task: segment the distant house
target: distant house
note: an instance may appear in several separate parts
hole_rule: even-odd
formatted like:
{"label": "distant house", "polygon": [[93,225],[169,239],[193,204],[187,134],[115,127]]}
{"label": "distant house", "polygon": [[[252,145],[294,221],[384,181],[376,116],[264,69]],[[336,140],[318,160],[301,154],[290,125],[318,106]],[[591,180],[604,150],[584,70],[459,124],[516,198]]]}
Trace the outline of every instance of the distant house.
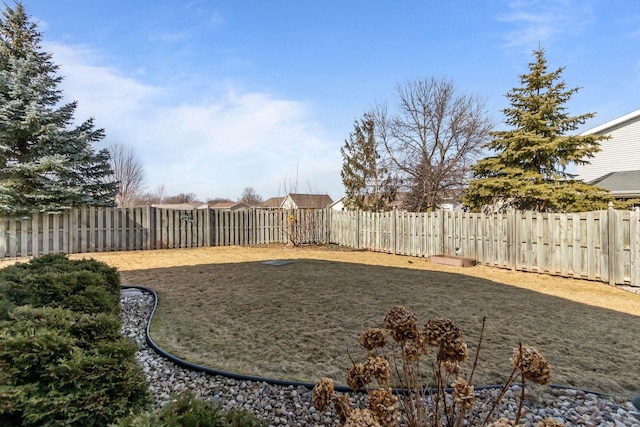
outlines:
{"label": "distant house", "polygon": [[287,209],[316,209],[325,208],[334,203],[330,196],[326,195],[310,194],[288,194],[284,199],[281,205],[282,208]]}
{"label": "distant house", "polygon": [[601,177],[589,182],[589,183],[608,190],[615,198],[620,200],[640,198],[640,170],[631,171],[611,172]]}
{"label": "distant house", "polygon": [[595,154],[593,158],[586,159],[590,164],[576,166],[576,176],[586,182],[592,182],[614,172],[633,171],[640,169],[640,109],[600,125],[584,132],[580,135],[606,135],[611,138],[600,143],[601,150]]}
{"label": "distant house", "polygon": [[610,191],[615,198],[622,200],[640,197],[640,109],[600,125],[584,132],[580,135],[605,135],[610,137],[600,143],[601,150],[595,154],[593,158],[587,159],[590,164],[576,166],[577,177],[588,183],[596,185]]}
{"label": "distant house", "polygon": [[240,202],[217,202],[213,203],[209,203],[208,206],[209,208],[214,209],[228,211],[233,211],[242,210],[250,208],[250,206],[244,203]]}
{"label": "distant house", "polygon": [[330,204],[330,208],[333,210],[338,211],[342,211],[346,210],[345,203],[346,197],[341,197],[341,198],[334,202]]}
{"label": "distant house", "polygon": [[269,209],[277,209],[281,208],[282,204],[283,200],[284,202],[285,197],[272,197],[262,202],[259,206],[260,208]]}
{"label": "distant house", "polygon": [[205,209],[208,207],[206,203],[198,202],[192,202],[188,203],[164,204],[152,204],[151,207],[161,209],[184,210]]}

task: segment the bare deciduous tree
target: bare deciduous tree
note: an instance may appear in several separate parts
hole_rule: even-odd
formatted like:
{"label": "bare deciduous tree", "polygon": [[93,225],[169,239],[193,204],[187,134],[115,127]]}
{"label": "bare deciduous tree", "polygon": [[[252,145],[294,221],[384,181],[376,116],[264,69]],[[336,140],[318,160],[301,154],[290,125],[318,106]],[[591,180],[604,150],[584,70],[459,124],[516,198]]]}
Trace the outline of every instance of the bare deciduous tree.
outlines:
{"label": "bare deciduous tree", "polygon": [[215,198],[211,198],[207,199],[207,203],[210,204],[221,203],[228,202],[232,202],[232,200],[228,198],[222,197],[217,197]]}
{"label": "bare deciduous tree", "polygon": [[174,204],[191,203],[197,201],[197,195],[193,193],[180,193],[173,196],[169,196],[164,198],[163,203],[170,204]]}
{"label": "bare deciduous tree", "polygon": [[373,111],[378,136],[385,146],[390,161],[389,166],[399,179],[406,193],[403,203],[406,209],[414,211],[425,211],[437,208],[446,200],[459,197],[469,176],[470,167],[478,157],[492,127],[491,120],[487,118],[484,100],[477,96],[461,95],[457,93],[453,81],[432,78],[427,80],[410,81],[397,87],[398,107],[394,114],[388,114],[386,105],[378,105]]}
{"label": "bare deciduous tree", "polygon": [[238,201],[246,204],[250,206],[256,206],[260,204],[263,200],[261,196],[251,187],[246,187],[243,191],[241,196]]}
{"label": "bare deciduous tree", "polygon": [[115,143],[110,145],[109,150],[111,158],[111,164],[113,171],[113,179],[116,183],[118,190],[116,197],[116,203],[118,207],[131,207],[135,206],[142,195],[144,187],[144,169],[142,163],[136,156],[134,150],[130,147],[120,143]]}
{"label": "bare deciduous tree", "polygon": [[145,193],[140,196],[136,202],[136,206],[143,206],[155,204],[163,203],[167,195],[166,189],[164,185],[158,185],[154,191],[152,192]]}

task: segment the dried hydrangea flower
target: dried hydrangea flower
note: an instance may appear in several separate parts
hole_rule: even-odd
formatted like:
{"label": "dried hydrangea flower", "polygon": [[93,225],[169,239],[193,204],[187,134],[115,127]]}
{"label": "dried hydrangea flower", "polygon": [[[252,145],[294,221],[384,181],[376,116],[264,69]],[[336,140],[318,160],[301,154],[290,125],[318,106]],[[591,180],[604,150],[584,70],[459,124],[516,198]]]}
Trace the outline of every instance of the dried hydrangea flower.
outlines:
{"label": "dried hydrangea flower", "polygon": [[424,355],[427,355],[428,353],[429,340],[427,336],[423,333],[419,333],[417,337],[412,341],[412,345],[417,349]]}
{"label": "dried hydrangea flower", "polygon": [[382,427],[381,425],[374,415],[367,409],[355,409],[351,411],[349,416],[343,425],[343,427]]}
{"label": "dried hydrangea flower", "polygon": [[334,385],[332,380],[328,378],[321,378],[316,384],[313,389],[312,394],[312,404],[317,410],[324,411],[327,407],[332,398],[334,391]]}
{"label": "dried hydrangea flower", "polygon": [[370,391],[368,395],[368,408],[377,419],[382,427],[394,427],[399,425],[400,415],[400,411],[398,399],[393,394],[391,389],[380,389]]}
{"label": "dried hydrangea flower", "polygon": [[396,306],[392,308],[385,314],[383,323],[385,328],[388,329],[391,335],[394,340],[401,343],[406,341],[415,339],[419,334],[416,316],[404,307],[400,306]]}
{"label": "dried hydrangea flower", "polygon": [[468,346],[465,343],[460,341],[457,341],[453,343],[444,342],[439,346],[438,351],[438,355],[437,357],[439,361],[447,361],[453,363],[465,363],[469,356]]}
{"label": "dried hydrangea flower", "polygon": [[362,364],[355,364],[350,368],[348,372],[346,381],[348,386],[354,391],[360,390],[364,388],[371,382],[371,378],[364,365]]}
{"label": "dried hydrangea flower", "polygon": [[565,425],[563,422],[555,420],[554,418],[548,417],[543,420],[538,422],[537,427],[565,427]]}
{"label": "dried hydrangea flower", "polygon": [[375,378],[378,382],[381,387],[385,387],[388,383],[390,376],[390,366],[389,362],[386,358],[378,356],[370,356],[364,364],[365,370],[369,378]]}
{"label": "dried hydrangea flower", "polygon": [[363,333],[360,337],[359,342],[361,346],[370,351],[376,348],[380,348],[384,347],[386,343],[384,333],[382,329],[376,328],[370,328]]}
{"label": "dried hydrangea flower", "polygon": [[342,394],[334,397],[333,402],[336,410],[336,414],[337,414],[341,423],[345,422],[349,416],[351,412],[351,400],[348,394]]}
{"label": "dried hydrangea flower", "polygon": [[441,362],[442,369],[443,368],[447,373],[451,374],[456,375],[460,372],[460,366],[457,362],[453,361],[445,360]]}
{"label": "dried hydrangea flower", "polygon": [[462,332],[458,325],[449,319],[445,318],[434,318],[428,320],[424,327],[424,333],[429,344],[438,347],[438,351],[437,360],[442,361],[456,362],[463,363],[468,359],[469,354],[468,349],[464,342]]}
{"label": "dried hydrangea flower", "polygon": [[403,363],[407,363],[405,362],[412,363],[417,362],[419,359],[421,354],[419,350],[412,346],[407,346],[402,350],[402,354],[401,355]]}
{"label": "dried hydrangea flower", "polygon": [[458,377],[453,385],[454,393],[454,400],[465,412],[470,410],[473,406],[475,399],[474,387],[461,377]]}
{"label": "dried hydrangea flower", "polygon": [[511,360],[513,365],[519,369],[523,373],[524,378],[538,384],[545,385],[550,383],[551,379],[551,367],[549,364],[536,348],[531,347],[527,345],[521,345],[520,348],[514,348],[514,354]]}
{"label": "dried hydrangea flower", "polygon": [[430,345],[439,346],[444,341],[453,342],[462,339],[462,333],[458,325],[451,320],[446,318],[434,318],[428,320],[424,326],[424,333],[427,338]]}

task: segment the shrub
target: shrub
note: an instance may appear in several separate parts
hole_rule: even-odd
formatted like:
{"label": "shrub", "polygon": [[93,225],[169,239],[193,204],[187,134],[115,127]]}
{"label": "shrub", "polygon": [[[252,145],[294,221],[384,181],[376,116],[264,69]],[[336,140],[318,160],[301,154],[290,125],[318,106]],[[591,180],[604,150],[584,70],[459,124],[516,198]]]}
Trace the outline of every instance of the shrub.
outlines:
{"label": "shrub", "polygon": [[62,255],[47,255],[23,264],[19,264],[0,270],[0,425],[7,426],[106,425],[118,418],[147,407],[150,402],[146,381],[134,358],[136,345],[121,335],[119,313],[120,281],[116,270],[94,260],[72,261]]}
{"label": "shrub", "polygon": [[[14,309],[11,320],[0,322],[0,425],[105,425],[118,417],[129,413],[130,408],[143,408],[149,403],[146,381],[133,357],[137,347],[123,336],[113,337],[114,316],[100,314],[92,316],[62,308],[21,306]],[[105,336],[98,335],[101,330],[109,331]]]}
{"label": "shrub", "polygon": [[265,422],[257,420],[253,415],[245,411],[233,410],[226,411],[214,403],[196,398],[192,393],[185,393],[177,396],[174,400],[155,412],[132,415],[120,421],[118,427],[153,427],[157,426],[170,427],[256,427],[267,426]]}
{"label": "shrub", "polygon": [[77,261],[69,260],[65,255],[57,254],[35,258],[27,263],[20,263],[0,270],[0,293],[5,295],[13,304],[18,305],[30,304],[36,306],[56,306],[89,313],[103,312],[119,314],[119,304],[120,280],[116,269],[95,260],[88,259]]}
{"label": "shrub", "polygon": [[0,321],[3,320],[8,320],[9,318],[9,313],[15,308],[15,304],[13,302],[7,295],[0,293]]}

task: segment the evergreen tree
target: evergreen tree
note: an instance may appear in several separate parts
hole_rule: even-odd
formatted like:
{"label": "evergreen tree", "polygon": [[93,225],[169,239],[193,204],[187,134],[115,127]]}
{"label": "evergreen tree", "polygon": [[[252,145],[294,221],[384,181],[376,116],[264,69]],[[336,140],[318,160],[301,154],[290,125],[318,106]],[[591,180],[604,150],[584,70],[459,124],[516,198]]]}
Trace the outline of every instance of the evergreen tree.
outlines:
{"label": "evergreen tree", "polygon": [[512,129],[491,133],[492,139],[485,147],[494,151],[495,155],[480,160],[473,166],[474,176],[463,200],[464,204],[474,210],[480,210],[487,207],[512,208],[545,212],[575,212],[605,208],[611,197],[604,190],[575,179],[575,175],[568,172],[566,167],[572,164],[585,164],[599,149],[599,143],[604,137],[596,135],[566,135],[595,115],[591,113],[571,117],[564,106],[580,88],[566,89],[564,81],[559,80],[564,67],[548,72],[543,48],[533,52],[536,61],[529,64],[529,73],[520,76],[521,87],[514,88],[507,94],[511,107],[503,110],[505,122]]}
{"label": "evergreen tree", "polygon": [[107,149],[95,152],[91,145],[104,138],[104,130],[95,128],[92,118],[77,126],[72,126],[76,103],[72,102],[58,106],[63,96],[58,88],[62,78],[56,74],[59,67],[52,62],[52,55],[43,51],[40,45],[42,35],[30,20],[20,2],[13,9],[7,6],[0,19],[0,217],[28,217],[34,212],[58,212],[80,205],[108,206],[113,205],[117,185],[107,178],[112,175]]}
{"label": "evergreen tree", "polygon": [[350,134],[349,139],[341,149],[343,160],[341,175],[346,195],[345,206],[349,209],[360,209],[370,211],[388,210],[388,203],[393,201],[395,193],[389,177],[386,170],[381,164],[375,136],[375,124],[371,114],[365,114],[362,119],[354,121],[354,131]]}

